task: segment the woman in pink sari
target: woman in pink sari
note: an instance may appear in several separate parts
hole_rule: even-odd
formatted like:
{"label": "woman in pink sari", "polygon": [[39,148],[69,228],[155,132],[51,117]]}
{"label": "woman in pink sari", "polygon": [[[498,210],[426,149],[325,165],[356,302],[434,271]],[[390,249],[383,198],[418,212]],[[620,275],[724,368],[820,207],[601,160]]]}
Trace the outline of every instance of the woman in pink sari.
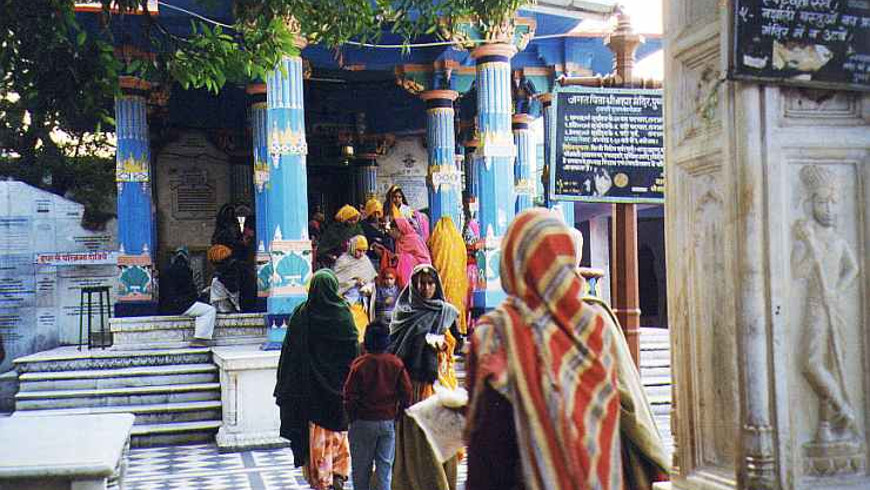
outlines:
{"label": "woman in pink sari", "polygon": [[391,232],[396,243],[396,253],[398,257],[397,273],[400,287],[404,287],[407,283],[415,266],[422,264],[431,264],[431,257],[428,249],[425,243],[407,219],[400,217],[393,220],[394,225]]}

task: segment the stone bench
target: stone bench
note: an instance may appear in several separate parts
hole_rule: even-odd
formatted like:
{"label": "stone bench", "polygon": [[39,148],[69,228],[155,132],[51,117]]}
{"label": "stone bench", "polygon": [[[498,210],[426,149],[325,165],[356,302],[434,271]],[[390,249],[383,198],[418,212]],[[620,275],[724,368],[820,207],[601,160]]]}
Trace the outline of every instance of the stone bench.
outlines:
{"label": "stone bench", "polygon": [[126,465],[126,458],[134,416],[127,413],[114,414],[24,417],[14,416],[0,419],[0,487],[4,490],[101,490],[109,488],[124,488],[123,481]]}
{"label": "stone bench", "polygon": [[[146,317],[118,317],[110,319],[110,326],[113,338],[112,350],[130,350],[171,349],[187,347],[194,335],[194,318],[182,316],[148,316]],[[242,313],[240,314],[218,314],[213,337],[213,344],[217,346],[230,345],[247,345],[260,344],[266,340],[266,331],[263,313]]]}

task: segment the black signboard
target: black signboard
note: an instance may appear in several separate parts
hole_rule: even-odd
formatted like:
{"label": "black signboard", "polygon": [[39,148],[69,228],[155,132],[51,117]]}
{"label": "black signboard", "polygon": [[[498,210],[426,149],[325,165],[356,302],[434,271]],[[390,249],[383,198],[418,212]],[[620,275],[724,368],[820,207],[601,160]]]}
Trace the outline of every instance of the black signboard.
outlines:
{"label": "black signboard", "polygon": [[822,88],[870,90],[870,0],[734,0],[734,15],[730,72],[733,77]]}
{"label": "black signboard", "polygon": [[624,203],[664,203],[664,173],[662,90],[597,88],[570,86],[557,88],[554,98],[554,129],[551,133],[550,190],[552,200]]}

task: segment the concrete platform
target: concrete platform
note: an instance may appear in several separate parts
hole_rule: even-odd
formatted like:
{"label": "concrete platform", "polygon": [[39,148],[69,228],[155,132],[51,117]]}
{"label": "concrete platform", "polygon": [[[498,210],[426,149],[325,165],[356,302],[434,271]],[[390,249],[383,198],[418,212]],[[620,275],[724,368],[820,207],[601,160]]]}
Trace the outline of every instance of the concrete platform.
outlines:
{"label": "concrete platform", "polygon": [[280,416],[273,394],[280,351],[264,351],[247,346],[217,347],[213,349],[213,358],[220,371],[220,376],[223,423],[216,437],[217,444],[221,451],[235,451],[259,448],[287,447],[288,442],[279,436]]}

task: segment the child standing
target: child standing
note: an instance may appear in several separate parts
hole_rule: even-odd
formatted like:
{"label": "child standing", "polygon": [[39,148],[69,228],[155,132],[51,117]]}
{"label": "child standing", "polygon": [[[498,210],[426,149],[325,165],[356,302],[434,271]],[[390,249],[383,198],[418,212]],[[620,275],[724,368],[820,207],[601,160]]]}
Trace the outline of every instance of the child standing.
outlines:
{"label": "child standing", "polygon": [[389,344],[389,330],[382,321],[374,321],[367,327],[364,342],[367,353],[353,361],[344,388],[344,404],[350,423],[349,434],[354,490],[369,490],[373,461],[375,465],[374,490],[390,490],[392,469],[395,450],[395,421],[399,413],[408,406],[411,393],[410,379],[401,360],[393,354],[384,353]]}
{"label": "child standing", "polygon": [[374,318],[388,324],[390,320],[400,291],[396,281],[397,274],[394,268],[386,268],[382,270],[377,279],[374,303]]}

